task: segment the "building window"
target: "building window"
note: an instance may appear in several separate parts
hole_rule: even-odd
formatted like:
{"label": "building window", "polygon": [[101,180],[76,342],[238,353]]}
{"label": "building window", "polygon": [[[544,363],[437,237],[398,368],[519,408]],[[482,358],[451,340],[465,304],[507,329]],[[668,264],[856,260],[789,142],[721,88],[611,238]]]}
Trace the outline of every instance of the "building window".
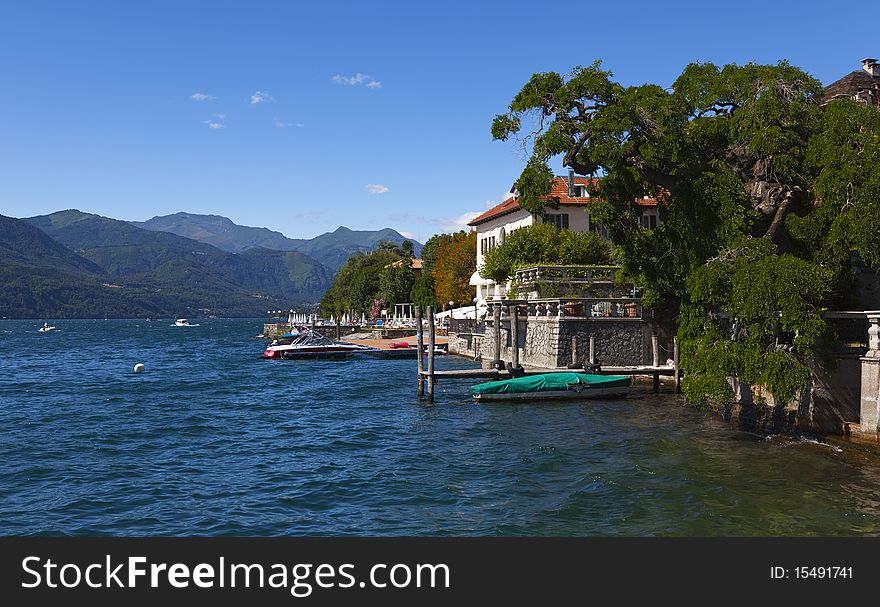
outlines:
{"label": "building window", "polygon": [[645,213],[640,218],[639,223],[642,228],[653,229],[657,228],[658,219],[657,215]]}
{"label": "building window", "polygon": [[574,185],[572,188],[573,197],[578,198],[584,198],[588,196],[587,189],[585,185]]}
{"label": "building window", "polygon": [[569,229],[569,218],[568,214],[562,214],[546,214],[544,217],[544,223],[555,224],[557,228],[562,229]]}
{"label": "building window", "polygon": [[597,222],[591,222],[590,226],[590,230],[598,234],[604,238],[604,239],[609,240],[610,236],[608,231],[601,223]]}

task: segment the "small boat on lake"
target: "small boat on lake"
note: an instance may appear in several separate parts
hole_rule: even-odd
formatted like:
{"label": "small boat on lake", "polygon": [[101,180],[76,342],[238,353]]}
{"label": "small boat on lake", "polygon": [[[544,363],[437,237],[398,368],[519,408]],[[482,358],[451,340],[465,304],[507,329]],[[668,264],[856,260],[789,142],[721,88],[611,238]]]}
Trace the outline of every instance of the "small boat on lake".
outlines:
{"label": "small boat on lake", "polygon": [[320,359],[343,360],[349,358],[358,352],[367,352],[375,350],[367,346],[336,341],[310,330],[305,330],[285,342],[279,341],[274,342],[263,352],[262,359]]}
{"label": "small boat on lake", "polygon": [[472,397],[478,401],[527,400],[607,398],[624,396],[628,395],[632,382],[632,376],[611,376],[570,372],[561,372],[522,376],[517,378],[483,383],[471,387]]}
{"label": "small boat on lake", "polygon": [[194,324],[189,323],[188,319],[184,318],[180,318],[175,320],[174,326],[179,327],[196,327],[200,325]]}
{"label": "small boat on lake", "polygon": [[41,328],[40,326],[39,332],[43,332],[46,333],[51,332],[57,330],[55,326],[51,325],[48,324],[50,323],[44,323],[44,324]]}

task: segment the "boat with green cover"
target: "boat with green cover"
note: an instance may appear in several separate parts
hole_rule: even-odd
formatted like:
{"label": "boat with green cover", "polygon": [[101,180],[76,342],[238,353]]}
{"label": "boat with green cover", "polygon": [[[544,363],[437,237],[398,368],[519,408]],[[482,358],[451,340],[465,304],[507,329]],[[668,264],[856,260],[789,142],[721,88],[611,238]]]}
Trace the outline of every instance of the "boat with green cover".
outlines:
{"label": "boat with green cover", "polygon": [[528,375],[512,379],[488,382],[475,385],[471,387],[472,396],[478,401],[514,400],[575,399],[626,396],[629,392],[633,377],[627,376],[614,376],[569,372]]}

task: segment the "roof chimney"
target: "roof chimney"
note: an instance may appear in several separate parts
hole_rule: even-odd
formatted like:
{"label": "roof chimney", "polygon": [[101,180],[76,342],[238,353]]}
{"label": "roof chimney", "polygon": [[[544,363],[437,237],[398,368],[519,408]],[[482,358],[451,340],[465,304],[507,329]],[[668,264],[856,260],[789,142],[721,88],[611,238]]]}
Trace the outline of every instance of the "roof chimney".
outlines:
{"label": "roof chimney", "polygon": [[571,199],[575,197],[574,182],[574,172],[573,168],[569,168],[568,179],[568,195]]}
{"label": "roof chimney", "polygon": [[861,61],[864,70],[872,76],[876,77],[880,77],[880,63],[877,59],[873,58],[866,58]]}

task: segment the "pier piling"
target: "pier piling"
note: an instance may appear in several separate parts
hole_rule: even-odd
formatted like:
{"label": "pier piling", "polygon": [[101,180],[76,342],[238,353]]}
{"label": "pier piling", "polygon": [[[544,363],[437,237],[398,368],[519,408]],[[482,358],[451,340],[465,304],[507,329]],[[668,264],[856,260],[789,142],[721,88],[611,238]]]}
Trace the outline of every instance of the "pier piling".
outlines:
{"label": "pier piling", "polygon": [[417,305],[415,311],[416,315],[417,337],[417,344],[418,354],[417,358],[418,376],[417,394],[418,398],[422,398],[424,395],[424,385],[425,381],[423,376],[424,366],[424,350],[423,327],[422,307]]}
{"label": "pier piling", "polygon": [[577,338],[574,334],[571,337],[571,361],[567,368],[574,369],[579,369],[584,368],[582,364],[578,362],[579,360],[577,344]]}
{"label": "pier piling", "polygon": [[514,371],[519,371],[521,368],[519,363],[518,334],[518,309],[517,305],[512,305],[510,309],[510,318],[511,352],[511,366]]}
{"label": "pier piling", "polygon": [[494,351],[493,355],[492,368],[497,369],[503,369],[504,365],[501,359],[501,303],[493,304],[492,303],[493,311],[494,341]]}
{"label": "pier piling", "polygon": [[[659,346],[658,337],[656,334],[652,336],[652,366],[655,368],[659,367]],[[653,373],[653,392],[659,392],[659,386],[660,382],[658,373]]]}
{"label": "pier piling", "polygon": [[589,363],[592,367],[596,364],[595,357],[595,337],[590,335],[589,342]]}
{"label": "pier piling", "polygon": [[[433,402],[435,387],[434,365],[435,333],[435,314],[433,306],[427,306],[428,324],[428,335],[427,386],[427,398],[429,402]],[[420,351],[419,356],[423,355]]]}
{"label": "pier piling", "polygon": [[677,336],[673,338],[673,357],[674,379],[674,392],[677,394],[681,394],[680,362],[679,359],[680,355],[678,338]]}

